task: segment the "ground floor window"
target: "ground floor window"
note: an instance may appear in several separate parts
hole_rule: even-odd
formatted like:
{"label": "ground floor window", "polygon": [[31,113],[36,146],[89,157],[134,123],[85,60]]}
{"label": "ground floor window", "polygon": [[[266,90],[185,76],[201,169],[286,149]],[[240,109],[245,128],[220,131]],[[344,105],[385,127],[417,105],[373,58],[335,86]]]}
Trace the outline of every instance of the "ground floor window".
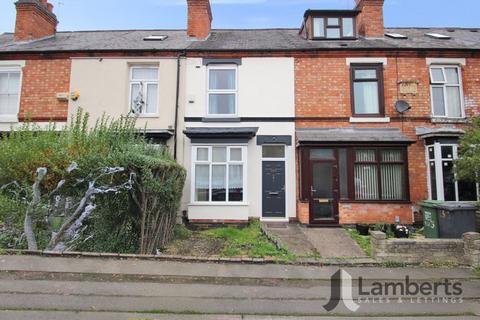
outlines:
{"label": "ground floor window", "polygon": [[245,197],[246,147],[240,146],[225,146],[219,145],[217,146],[197,146],[193,147],[193,166],[192,170],[193,174],[192,185],[194,202],[209,202],[216,203],[243,202]]}
{"label": "ground floor window", "polygon": [[[346,201],[409,201],[408,182],[407,147],[330,147],[320,148],[313,147],[302,149],[302,162],[301,166],[302,174],[302,198],[306,200],[315,196],[314,192],[324,187],[327,181],[335,198]],[[317,172],[320,168],[329,168],[325,173]]]}
{"label": "ground floor window", "polygon": [[432,200],[453,201],[478,201],[478,188],[477,183],[465,181],[457,181],[455,173],[454,162],[458,157],[458,144],[453,140],[446,140],[444,141],[436,140],[427,142],[428,171],[430,191],[430,197]]}

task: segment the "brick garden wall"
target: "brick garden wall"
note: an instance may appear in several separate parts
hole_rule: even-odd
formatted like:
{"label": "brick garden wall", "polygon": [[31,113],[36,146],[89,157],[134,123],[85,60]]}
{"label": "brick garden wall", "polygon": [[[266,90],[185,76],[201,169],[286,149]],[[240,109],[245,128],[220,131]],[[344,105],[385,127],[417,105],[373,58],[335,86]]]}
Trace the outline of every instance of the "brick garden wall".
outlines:
{"label": "brick garden wall", "polygon": [[462,264],[468,264],[476,267],[480,265],[480,234],[472,232],[464,234],[462,239],[424,239],[420,240],[410,239],[386,239],[385,233],[377,231],[371,231],[372,241],[372,256],[377,259],[383,261],[392,261],[412,263],[433,262],[437,262],[441,263],[452,262]]}

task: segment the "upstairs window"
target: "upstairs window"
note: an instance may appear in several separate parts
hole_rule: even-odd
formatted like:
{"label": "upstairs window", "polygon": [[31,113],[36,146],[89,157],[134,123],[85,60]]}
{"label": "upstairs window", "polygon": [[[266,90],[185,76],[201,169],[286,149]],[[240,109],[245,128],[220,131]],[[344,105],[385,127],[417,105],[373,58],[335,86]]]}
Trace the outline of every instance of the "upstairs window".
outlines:
{"label": "upstairs window", "polygon": [[237,114],[237,70],[236,66],[212,66],[208,67],[208,116],[233,116]]}
{"label": "upstairs window", "polygon": [[460,118],[464,116],[463,105],[463,93],[461,81],[461,69],[457,66],[431,66],[430,69],[431,93],[432,99],[432,110],[433,116],[437,117]]}
{"label": "upstairs window", "polygon": [[355,36],[354,17],[313,17],[313,39],[331,39],[354,38]]}
{"label": "upstairs window", "polygon": [[131,113],[142,116],[158,115],[158,85],[159,71],[157,66],[136,66],[130,68],[130,107]]}
{"label": "upstairs window", "polygon": [[372,65],[351,65],[351,89],[353,116],[384,116],[384,109],[383,74],[383,66],[380,64],[376,64]]}
{"label": "upstairs window", "polygon": [[18,69],[12,68],[0,68],[0,118],[8,117],[13,119],[17,117],[19,110],[20,99],[21,77],[21,73]]}

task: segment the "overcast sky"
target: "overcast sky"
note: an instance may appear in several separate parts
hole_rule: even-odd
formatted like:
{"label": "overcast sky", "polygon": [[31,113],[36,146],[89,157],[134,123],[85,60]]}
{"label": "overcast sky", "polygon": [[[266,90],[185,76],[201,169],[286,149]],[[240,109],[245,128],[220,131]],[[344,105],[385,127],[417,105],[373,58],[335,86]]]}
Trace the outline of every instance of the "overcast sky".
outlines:
{"label": "overcast sky", "polygon": [[[145,29],[184,29],[186,24],[186,0],[50,0],[55,6],[55,11],[60,21],[59,30]],[[300,27],[303,14],[306,9],[339,9],[352,8],[355,0],[211,0],[213,5],[214,23],[214,28],[257,28]],[[480,27],[480,0],[385,0],[385,14],[386,26],[391,27],[426,26]],[[15,16],[14,0],[0,0],[0,32],[10,32],[14,30]]]}

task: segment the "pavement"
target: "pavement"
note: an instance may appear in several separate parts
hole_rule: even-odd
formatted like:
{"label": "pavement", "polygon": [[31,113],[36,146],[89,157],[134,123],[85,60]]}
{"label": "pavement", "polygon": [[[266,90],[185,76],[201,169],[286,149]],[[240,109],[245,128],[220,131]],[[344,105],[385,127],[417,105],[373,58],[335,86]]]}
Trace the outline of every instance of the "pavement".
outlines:
{"label": "pavement", "polygon": [[312,252],[316,252],[323,258],[366,258],[367,256],[354,240],[347,234],[343,228],[306,228],[294,223],[286,224],[269,224],[267,223],[263,225],[265,229],[279,241],[282,246],[286,247],[289,251],[298,256],[307,256],[312,254]]}
{"label": "pavement", "polygon": [[[480,315],[480,280],[472,269],[464,268],[406,268],[392,269],[375,267],[365,268],[343,268],[352,278],[352,296],[341,301],[333,311],[328,312],[322,307],[330,301],[331,276],[338,271],[338,267],[282,265],[270,264],[266,265],[220,264],[89,258],[58,258],[22,255],[18,256],[0,256],[0,319],[17,320],[27,319],[42,320],[69,319],[73,320],[176,319],[344,319],[348,316],[354,316],[356,320],[376,317],[380,319],[431,319],[448,316],[452,319],[474,319],[473,315]],[[411,282],[439,283],[447,280],[461,283],[462,293],[454,302],[446,290],[440,289],[438,293],[439,301],[427,300],[418,294],[403,298],[397,293],[384,294],[376,301],[366,301],[360,291],[369,291],[380,282],[404,281],[407,275]],[[356,312],[351,312],[344,303],[355,302],[360,306]]]}

